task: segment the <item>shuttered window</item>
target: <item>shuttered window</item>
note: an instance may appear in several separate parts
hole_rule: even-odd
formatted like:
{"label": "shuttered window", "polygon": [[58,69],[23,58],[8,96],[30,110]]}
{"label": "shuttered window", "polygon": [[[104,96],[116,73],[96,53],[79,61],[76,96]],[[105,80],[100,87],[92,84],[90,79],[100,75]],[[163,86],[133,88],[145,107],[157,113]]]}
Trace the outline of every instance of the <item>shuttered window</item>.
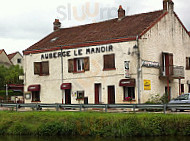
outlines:
{"label": "shuttered window", "polygon": [[190,70],[190,57],[186,57],[186,70]]}
{"label": "shuttered window", "polygon": [[76,72],[80,72],[89,71],[90,70],[90,66],[89,59],[88,57],[84,58],[80,58],[70,59],[68,61],[68,71],[69,73]]}
{"label": "shuttered window", "polygon": [[37,75],[49,75],[49,62],[47,61],[45,62],[34,62],[34,74]]}
{"label": "shuttered window", "polygon": [[34,74],[36,75],[40,75],[40,62],[34,62]]}
{"label": "shuttered window", "polygon": [[104,70],[109,69],[115,69],[115,54],[110,54],[112,55],[104,55]]}

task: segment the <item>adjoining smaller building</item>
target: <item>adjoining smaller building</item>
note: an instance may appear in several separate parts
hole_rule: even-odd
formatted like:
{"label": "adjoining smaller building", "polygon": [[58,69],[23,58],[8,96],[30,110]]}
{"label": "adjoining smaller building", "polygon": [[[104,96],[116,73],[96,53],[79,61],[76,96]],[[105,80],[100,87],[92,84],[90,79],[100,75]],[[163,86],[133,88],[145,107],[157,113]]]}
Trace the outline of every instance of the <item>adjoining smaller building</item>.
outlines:
{"label": "adjoining smaller building", "polygon": [[23,67],[23,56],[19,53],[21,52],[14,52],[16,53],[9,54],[8,57],[10,61],[11,61],[13,65],[20,65],[18,66]]}
{"label": "adjoining smaller building", "polygon": [[10,67],[12,64],[12,63],[9,59],[4,49],[0,50],[0,65],[2,65],[6,67]]}

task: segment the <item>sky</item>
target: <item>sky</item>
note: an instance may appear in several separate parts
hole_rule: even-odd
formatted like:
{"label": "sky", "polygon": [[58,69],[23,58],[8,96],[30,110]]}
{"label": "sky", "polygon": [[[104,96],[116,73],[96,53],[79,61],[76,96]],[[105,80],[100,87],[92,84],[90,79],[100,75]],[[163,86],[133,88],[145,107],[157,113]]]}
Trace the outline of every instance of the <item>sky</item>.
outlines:
{"label": "sky", "polygon": [[[53,32],[53,23],[55,19],[59,19],[62,24],[62,28],[71,27],[91,23],[102,21],[118,17],[117,16],[117,11],[120,4],[126,11],[126,15],[130,15],[147,12],[159,10],[163,8],[163,0],[50,0],[0,0],[1,3],[0,8],[0,49],[4,49],[8,54],[18,51],[22,54],[22,51],[26,49],[40,40],[52,32]],[[174,4],[174,9],[177,14],[187,29],[190,31],[190,20],[189,15],[190,11],[189,4],[189,0],[173,0],[175,5]]]}

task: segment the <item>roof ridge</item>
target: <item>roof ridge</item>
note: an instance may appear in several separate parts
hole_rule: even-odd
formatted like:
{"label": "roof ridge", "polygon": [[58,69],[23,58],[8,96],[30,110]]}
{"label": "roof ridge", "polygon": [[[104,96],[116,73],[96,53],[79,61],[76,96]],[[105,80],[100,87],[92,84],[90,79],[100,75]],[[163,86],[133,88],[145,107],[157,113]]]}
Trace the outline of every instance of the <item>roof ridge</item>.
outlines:
{"label": "roof ridge", "polygon": [[[60,30],[68,29],[80,27],[90,25],[102,23],[107,22],[114,20],[117,20],[119,18],[114,18],[110,19],[102,21],[92,23],[88,23],[86,24],[73,26],[64,28],[60,28]],[[154,11],[147,12],[141,13],[139,13],[131,15],[126,15],[123,19],[127,18],[128,17],[136,16],[146,14],[150,14],[151,13],[163,11],[164,10],[156,10]],[[56,32],[60,31],[58,30],[56,31],[54,32]]]}

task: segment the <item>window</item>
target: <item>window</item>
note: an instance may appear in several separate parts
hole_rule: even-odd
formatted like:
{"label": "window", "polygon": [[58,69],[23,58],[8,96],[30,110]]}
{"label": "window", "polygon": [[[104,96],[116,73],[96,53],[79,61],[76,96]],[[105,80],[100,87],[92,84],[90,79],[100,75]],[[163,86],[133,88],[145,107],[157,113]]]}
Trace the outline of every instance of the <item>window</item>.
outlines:
{"label": "window", "polygon": [[186,57],[186,70],[190,70],[190,57]]}
{"label": "window", "polygon": [[41,75],[39,76],[45,75],[49,75],[49,62],[47,61],[45,62],[34,62],[34,74],[37,75]]}
{"label": "window", "polygon": [[33,91],[32,94],[32,102],[39,102],[40,100],[40,92],[38,91]]}
{"label": "window", "polygon": [[115,54],[110,54],[112,55],[104,55],[104,70],[116,69],[115,68]]}
{"label": "window", "polygon": [[133,87],[124,87],[124,99],[125,101],[126,97],[129,97],[133,99],[134,101],[135,97],[135,88]]}
{"label": "window", "polygon": [[17,63],[20,64],[21,63],[21,59],[17,59]]}
{"label": "window", "polygon": [[77,99],[83,99],[84,97],[84,91],[77,91]]}
{"label": "window", "polygon": [[190,94],[190,84],[188,84],[188,91]]}
{"label": "window", "polygon": [[173,75],[173,54],[171,53],[162,53],[162,75],[164,76],[168,76]]}
{"label": "window", "polygon": [[181,84],[181,94],[185,93],[184,92],[184,84]]}
{"label": "window", "polygon": [[83,72],[91,70],[90,69],[89,63],[89,59],[87,56],[86,58],[82,58],[70,59],[68,61],[68,71],[69,73],[76,72]]}
{"label": "window", "polygon": [[76,59],[76,64],[77,62],[76,66],[77,72],[82,71],[84,71],[84,59]]}

